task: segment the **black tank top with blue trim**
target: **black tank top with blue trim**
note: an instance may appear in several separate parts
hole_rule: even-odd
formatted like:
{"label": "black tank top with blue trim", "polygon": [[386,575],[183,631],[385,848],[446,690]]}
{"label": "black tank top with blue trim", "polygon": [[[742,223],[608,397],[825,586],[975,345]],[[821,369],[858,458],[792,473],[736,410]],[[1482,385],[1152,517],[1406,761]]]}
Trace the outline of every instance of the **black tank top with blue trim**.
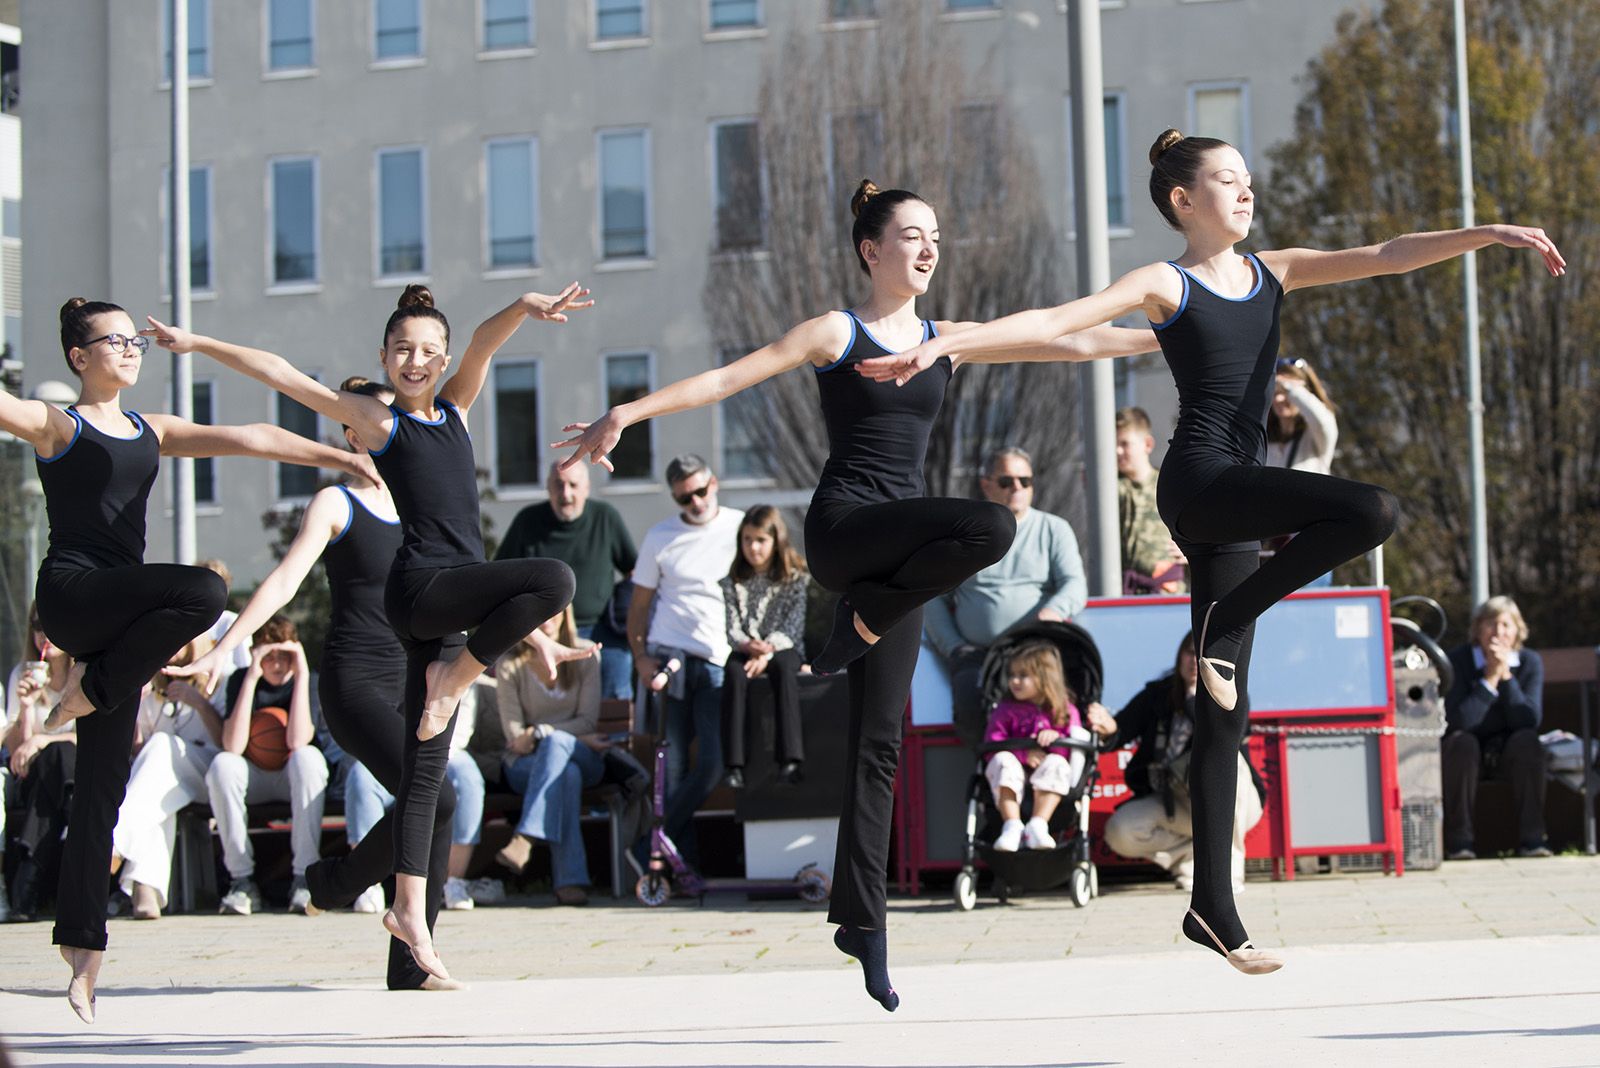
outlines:
{"label": "black tank top with blue trim", "polygon": [[1171,317],[1153,327],[1178,391],[1179,415],[1158,480],[1158,509],[1167,526],[1181,539],[1178,517],[1220,472],[1234,466],[1260,466],[1265,459],[1267,418],[1274,389],[1279,338],[1279,317],[1283,295],[1281,284],[1254,254],[1248,257],[1257,281],[1249,293],[1239,299],[1221,296],[1174,262],[1184,287],[1180,305]]}
{"label": "black tank top with blue trim", "polygon": [[404,654],[385,613],[384,598],[386,581],[402,543],[401,524],[379,518],[342,484],[339,488],[351,512],[344,528],[328,545],[322,556],[329,583],[331,598],[330,623],[324,645],[324,657],[334,654],[392,657],[397,664]]}
{"label": "black tank top with blue trim", "polygon": [[142,564],[146,545],[146,514],[148,497],[158,473],[161,447],[152,428],[134,411],[123,412],[137,433],[124,437],[103,433],[70,407],[66,410],[77,426],[68,446],[49,458],[36,456],[37,473],[43,490],[50,529],[49,548],[40,568],[88,569]]}
{"label": "black tank top with blue trim", "polygon": [[371,453],[375,464],[392,494],[401,523],[402,544],[394,559],[393,570],[403,571],[448,567],[485,562],[481,530],[476,468],[471,439],[459,412],[452,403],[439,398],[440,418],[431,422],[392,406],[394,426],[384,447]]}
{"label": "black tank top with blue trim", "polygon": [[[824,368],[816,368],[821,408],[830,449],[812,502],[835,501],[862,504],[926,496],[923,468],[929,439],[954,369],[948,357],[941,357],[934,368],[913,377],[904,387],[891,382],[875,382],[853,369],[859,361],[895,353],[877,340],[853,312],[846,311],[852,330],[851,340],[838,360]],[[923,341],[937,333],[931,321],[923,320]]]}

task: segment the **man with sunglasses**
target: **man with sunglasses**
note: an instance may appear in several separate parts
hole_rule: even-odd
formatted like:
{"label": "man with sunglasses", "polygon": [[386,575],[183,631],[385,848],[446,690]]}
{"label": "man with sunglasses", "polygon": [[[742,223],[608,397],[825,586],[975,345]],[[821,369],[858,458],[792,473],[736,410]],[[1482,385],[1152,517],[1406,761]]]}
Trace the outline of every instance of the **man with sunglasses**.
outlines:
{"label": "man with sunglasses", "polygon": [[[720,582],[730,571],[736,552],[742,511],[719,506],[717,478],[701,457],[689,453],[671,460],[665,476],[679,514],[651,526],[641,542],[633,574],[634,588],[627,619],[627,635],[641,689],[674,656],[684,665],[671,679],[666,698],[666,729],[669,745],[665,830],[691,862],[696,858],[691,819],[722,776],[721,705],[723,666],[731,653],[726,628],[726,613]],[[690,766],[691,743],[696,743],[694,763]]]}
{"label": "man with sunglasses", "polygon": [[1018,623],[1035,620],[1063,621],[1079,613],[1087,600],[1087,581],[1075,534],[1065,519],[1033,508],[1034,474],[1029,453],[1012,445],[995,451],[988,459],[978,483],[985,498],[1008,508],[1017,520],[1017,534],[1006,555],[947,594],[926,604],[924,616],[925,635],[949,667],[955,728],[963,738],[974,742],[983,734],[984,718],[980,691],[983,656],[996,638]]}

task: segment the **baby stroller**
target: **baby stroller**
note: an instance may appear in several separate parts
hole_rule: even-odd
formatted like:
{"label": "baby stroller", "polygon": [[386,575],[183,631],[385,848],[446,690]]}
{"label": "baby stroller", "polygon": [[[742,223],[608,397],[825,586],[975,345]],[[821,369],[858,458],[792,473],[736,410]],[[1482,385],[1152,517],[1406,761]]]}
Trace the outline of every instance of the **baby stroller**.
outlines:
{"label": "baby stroller", "polygon": [[[1059,844],[1055,849],[1021,849],[1015,852],[997,852],[992,848],[1000,820],[984,772],[986,757],[998,751],[1016,748],[1016,740],[980,744],[977,748],[977,763],[969,783],[962,867],[953,884],[953,900],[962,911],[974,909],[978,900],[976,862],[980,857],[993,874],[993,889],[1001,905],[1007,902],[1012,892],[1047,890],[1066,884],[1071,901],[1082,908],[1098,893],[1098,873],[1090,857],[1089,825],[1091,792],[1098,779],[1097,741],[1093,737],[1085,743],[1063,738],[1053,748],[1077,748],[1085,754],[1083,774],[1063,800],[1050,824]],[[996,641],[985,657],[981,676],[984,707],[991,709],[1008,694],[1007,667],[1013,654],[1026,644],[1042,640],[1054,644],[1060,653],[1066,677],[1080,709],[1101,697],[1103,664],[1093,640],[1081,626],[1062,622],[1032,622],[1013,628]],[[1069,824],[1073,833],[1060,841]],[[1023,807],[1031,805],[1031,789]]]}

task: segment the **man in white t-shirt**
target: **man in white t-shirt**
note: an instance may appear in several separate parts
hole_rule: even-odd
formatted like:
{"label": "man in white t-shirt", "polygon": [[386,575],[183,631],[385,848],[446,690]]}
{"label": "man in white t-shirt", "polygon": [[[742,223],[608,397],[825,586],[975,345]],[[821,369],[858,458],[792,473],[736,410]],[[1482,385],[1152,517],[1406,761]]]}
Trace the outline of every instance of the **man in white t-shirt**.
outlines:
{"label": "man in white t-shirt", "polygon": [[[665,476],[680,513],[651,527],[641,543],[633,575],[634,589],[627,620],[627,634],[644,700],[649,681],[669,658],[676,657],[684,664],[667,688],[666,727],[668,743],[666,831],[688,859],[694,859],[692,816],[713,790],[723,770],[721,747],[721,693],[724,665],[730,653],[720,580],[728,574],[735,557],[742,511],[718,506],[716,477],[702,458],[691,454],[672,459]],[[692,767],[689,760],[692,742],[699,745]]]}

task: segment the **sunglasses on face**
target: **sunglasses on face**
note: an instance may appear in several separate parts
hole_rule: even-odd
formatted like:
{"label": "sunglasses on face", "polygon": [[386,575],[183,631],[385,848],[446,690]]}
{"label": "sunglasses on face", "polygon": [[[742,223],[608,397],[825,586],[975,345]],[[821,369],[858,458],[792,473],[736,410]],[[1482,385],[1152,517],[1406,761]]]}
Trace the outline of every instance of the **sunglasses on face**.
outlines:
{"label": "sunglasses on face", "polygon": [[693,499],[706,497],[712,487],[709,481],[697,489],[678,494],[673,494],[674,501],[681,507],[687,507]]}
{"label": "sunglasses on face", "polygon": [[81,347],[87,348],[101,341],[108,342],[113,352],[120,354],[125,352],[130,345],[142,354],[147,351],[151,343],[149,338],[140,336],[130,336],[117,333],[111,333],[86,341]]}
{"label": "sunglasses on face", "polygon": [[1030,488],[1033,482],[1033,476],[1017,476],[1004,475],[995,477],[993,481],[1003,490],[1010,491],[1015,486],[1025,489]]}

